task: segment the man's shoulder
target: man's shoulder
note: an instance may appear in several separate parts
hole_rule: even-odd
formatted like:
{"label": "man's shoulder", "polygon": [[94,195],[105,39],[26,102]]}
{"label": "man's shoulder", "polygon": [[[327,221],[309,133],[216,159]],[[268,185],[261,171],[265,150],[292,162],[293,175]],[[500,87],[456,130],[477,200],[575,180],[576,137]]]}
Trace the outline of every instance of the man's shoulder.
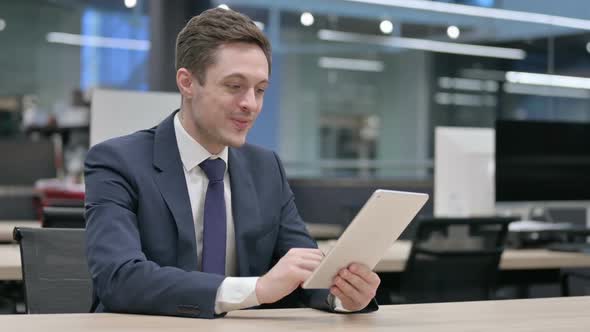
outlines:
{"label": "man's shoulder", "polygon": [[121,157],[146,156],[146,154],[151,155],[153,150],[153,145],[155,133],[155,128],[148,129],[139,131],[126,135],[109,139],[95,145],[89,150],[88,155],[93,155],[106,153],[119,155]]}
{"label": "man's shoulder", "polygon": [[267,148],[260,146],[252,144],[247,143],[242,146],[238,148],[234,148],[234,154],[239,155],[244,161],[252,163],[257,164],[265,162],[271,162],[276,163],[278,157],[275,152]]}
{"label": "man's shoulder", "polygon": [[260,156],[265,156],[267,157],[274,156],[275,153],[271,150],[258,145],[247,143],[242,146],[238,148],[235,148],[236,151],[245,155]]}
{"label": "man's shoulder", "polygon": [[284,172],[282,164],[277,154],[273,151],[267,148],[251,144],[246,144],[239,148],[234,149],[233,153],[230,153],[230,170],[232,167],[232,156],[239,160],[240,172],[247,172],[255,179],[266,179],[273,178],[276,176],[284,176]]}

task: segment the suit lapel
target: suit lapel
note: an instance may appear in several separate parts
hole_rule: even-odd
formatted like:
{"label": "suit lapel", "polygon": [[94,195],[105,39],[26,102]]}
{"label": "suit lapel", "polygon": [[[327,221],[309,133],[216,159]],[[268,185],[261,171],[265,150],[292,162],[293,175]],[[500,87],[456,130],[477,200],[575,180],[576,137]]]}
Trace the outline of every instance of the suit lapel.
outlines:
{"label": "suit lapel", "polygon": [[232,197],[232,211],[234,222],[236,242],[236,250],[239,272],[239,276],[252,276],[252,265],[256,258],[256,237],[260,231],[260,214],[258,197],[253,182],[247,163],[239,149],[230,148],[228,160]]}
{"label": "suit lapel", "polygon": [[155,177],[156,182],[164,199],[174,218],[177,227],[178,235],[177,247],[178,263],[178,267],[186,270],[193,271],[197,270],[197,253],[194,224],[186,182],[178,148],[174,128],[174,118],[176,111],[157,126],[154,141],[154,166],[159,172]]}

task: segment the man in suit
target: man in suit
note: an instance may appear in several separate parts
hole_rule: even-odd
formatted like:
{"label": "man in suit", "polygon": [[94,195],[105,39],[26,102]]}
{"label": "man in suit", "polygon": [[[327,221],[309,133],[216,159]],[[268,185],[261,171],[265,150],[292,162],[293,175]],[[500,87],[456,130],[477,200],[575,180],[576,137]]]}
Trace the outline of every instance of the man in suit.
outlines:
{"label": "man in suit", "polygon": [[309,235],[297,211],[282,165],[274,152],[244,143],[246,135],[260,112],[271,66],[270,43],[249,18],[236,12],[217,8],[192,18],[178,35],[176,46],[176,81],[182,97],[180,110],[174,112],[156,127],[106,141],[93,147],[87,154],[85,176],[86,184],[87,256],[96,296],[97,311],[123,312],[213,318],[229,311],[269,304],[288,306],[303,304],[319,309],[339,311],[369,311],[377,309],[373,297],[380,281],[377,275],[364,265],[355,264],[341,270],[330,290],[303,290],[299,287],[319,264],[323,256]]}

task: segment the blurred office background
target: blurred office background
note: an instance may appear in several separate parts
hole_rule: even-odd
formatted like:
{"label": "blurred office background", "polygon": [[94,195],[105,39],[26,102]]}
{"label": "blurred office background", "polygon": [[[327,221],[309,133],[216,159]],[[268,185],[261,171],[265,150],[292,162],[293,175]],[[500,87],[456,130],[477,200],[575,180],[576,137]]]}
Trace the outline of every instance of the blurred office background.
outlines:
{"label": "blurred office background", "polygon": [[[590,5],[582,0],[547,0],[355,1],[336,0],[310,1],[231,0],[226,1],[90,0],[11,0],[0,3],[0,71],[0,134],[3,139],[22,137],[37,140],[52,140],[57,146],[57,175],[81,175],[84,154],[89,145],[89,111],[93,91],[98,88],[144,91],[176,91],[173,65],[175,36],[187,19],[205,9],[221,5],[246,13],[265,31],[273,46],[273,73],[263,112],[249,138],[250,142],[276,150],[285,164],[289,177],[301,182],[337,179],[372,185],[386,182],[394,186],[432,191],[434,161],[434,129],[438,126],[493,127],[496,119],[517,119],[590,121]],[[560,80],[551,75],[567,76]]]}
{"label": "blurred office background", "polygon": [[[303,1],[227,0],[225,5],[252,16],[271,39],[274,53],[272,87],[266,98],[264,111],[249,140],[276,150],[282,158],[291,176],[315,178],[361,178],[429,180],[433,173],[433,128],[440,126],[493,127],[496,118],[590,121],[590,85],[555,86],[548,75],[544,85],[523,84],[506,74],[511,71],[590,78],[590,4],[581,0],[552,1],[548,0],[367,1]],[[173,60],[175,35],[187,18],[206,8],[219,5],[219,1],[188,1],[108,0],[102,1],[46,0],[7,1],[0,3],[0,56],[1,136],[6,137],[26,135],[52,128],[67,136],[65,152],[77,151],[73,145],[86,146],[87,109],[93,89],[100,88],[147,91],[175,91]],[[79,172],[79,162],[65,163],[65,172]],[[455,14],[465,7],[464,14]]]}
{"label": "blurred office background", "polygon": [[[248,14],[270,39],[273,47],[273,70],[262,113],[248,140],[277,151],[284,163],[303,217],[309,222],[346,226],[375,187],[419,191],[434,194],[435,127],[494,128],[497,120],[540,120],[552,122],[590,123],[590,3],[585,0],[380,0],[235,0],[213,1],[179,0],[5,0],[0,3],[0,143],[0,168],[0,219],[37,219],[40,205],[37,189],[56,186],[56,182],[37,179],[60,178],[65,189],[55,205],[67,205],[81,197],[74,192],[83,187],[82,171],[85,154],[90,145],[92,93],[100,89],[145,93],[177,92],[174,77],[174,46],[176,34],[189,18],[208,8],[223,6]],[[584,224],[587,217],[583,211],[567,211],[565,219]],[[434,196],[419,217],[432,217]],[[119,117],[112,115],[111,127],[118,127]]]}

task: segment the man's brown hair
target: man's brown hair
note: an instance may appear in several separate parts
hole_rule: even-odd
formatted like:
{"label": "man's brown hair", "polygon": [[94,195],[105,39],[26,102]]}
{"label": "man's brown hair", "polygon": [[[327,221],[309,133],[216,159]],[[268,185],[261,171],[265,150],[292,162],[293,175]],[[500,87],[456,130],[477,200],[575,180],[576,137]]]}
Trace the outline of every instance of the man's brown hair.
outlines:
{"label": "man's brown hair", "polygon": [[215,56],[219,46],[229,43],[240,42],[255,44],[259,46],[265,54],[268,64],[268,70],[270,75],[271,63],[271,44],[263,33],[249,17],[235,11],[217,8],[204,11],[201,15],[193,16],[177,36],[175,63],[176,70],[185,67],[195,76],[202,86],[205,82],[206,69],[216,61]]}

